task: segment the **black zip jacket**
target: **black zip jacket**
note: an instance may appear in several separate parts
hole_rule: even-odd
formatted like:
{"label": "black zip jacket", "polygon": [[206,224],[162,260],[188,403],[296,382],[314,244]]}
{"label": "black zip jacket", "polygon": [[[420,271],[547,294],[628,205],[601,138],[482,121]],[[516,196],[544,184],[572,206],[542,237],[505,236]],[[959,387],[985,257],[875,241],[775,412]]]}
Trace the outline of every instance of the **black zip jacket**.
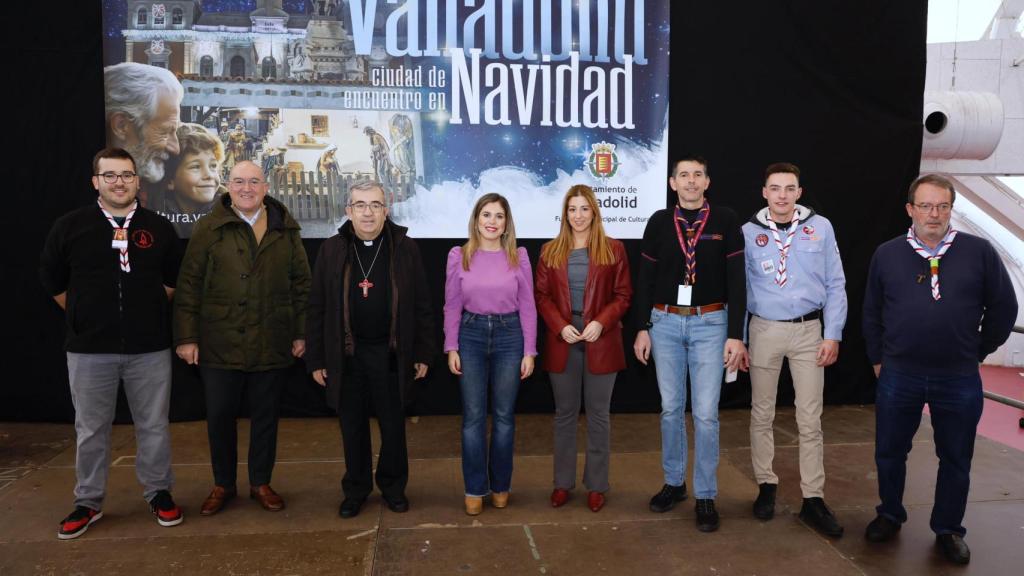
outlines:
{"label": "black zip jacket", "polygon": [[40,280],[47,293],[53,296],[66,292],[66,329],[65,348],[68,352],[136,354],[168,349],[171,343],[169,304],[164,287],[174,287],[180,262],[180,248],[178,238],[171,224],[160,215],[141,207],[136,210],[128,228],[128,255],[130,272],[120,271],[119,251],[111,247],[114,229],[95,203],[66,214],[56,221],[48,236],[40,262]]}

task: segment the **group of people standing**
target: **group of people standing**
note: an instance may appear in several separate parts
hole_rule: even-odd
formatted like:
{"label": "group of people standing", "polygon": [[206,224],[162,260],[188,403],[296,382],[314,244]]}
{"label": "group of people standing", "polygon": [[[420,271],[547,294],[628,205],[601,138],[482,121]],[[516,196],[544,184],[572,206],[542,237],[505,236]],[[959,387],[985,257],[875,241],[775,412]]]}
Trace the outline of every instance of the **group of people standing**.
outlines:
{"label": "group of people standing", "polygon": [[[773,518],[777,485],[772,431],[781,361],[788,359],[796,396],[803,520],[826,536],[839,537],[844,531],[825,501],[821,418],[825,367],[836,361],[847,312],[844,274],[832,223],[801,204],[800,169],[786,162],[768,166],[762,193],[768,204],[744,224],[730,208],[708,202],[708,163],[696,155],[675,161],[668,182],[678,202],[651,215],[644,234],[634,287],[624,245],[604,232],[599,205],[589,186],[573,185],[563,198],[558,236],[543,246],[534,275],[526,249],[517,246],[511,207],[501,194],[484,194],[471,210],[467,241],[447,254],[442,348],[436,346],[434,312],[421,254],[406,228],[391,221],[382,184],[370,181],[352,186],[343,227],[322,244],[311,274],[296,221],[270,196],[264,173],[252,162],[237,163],[211,213],[197,222],[183,259],[176,252],[177,237],[166,221],[138,204],[135,161],[123,149],[104,149],[92,162],[98,202],[57,220],[45,247],[41,267],[43,284],[67,313],[67,354],[78,439],[76,509],[60,523],[59,538],[76,538],[101,516],[110,451],[109,436],[119,379],[124,381],[138,437],[137,474],[160,525],[180,524],[183,514],[172,498],[168,420],[171,340],[180,359],[197,366],[204,385],[214,486],[199,514],[216,514],[237,494],[237,418],[246,397],[251,421],[248,467],[250,496],[268,510],[282,510],[285,500],[270,487],[276,451],[279,399],[293,360],[300,357],[340,418],[345,464],[339,516],[356,517],[376,483],[389,510],[405,513],[409,471],[403,411],[415,381],[424,377],[441,349],[463,397],[462,460],[466,514],[508,506],[512,489],[515,405],[520,383],[533,373],[538,352],[537,313],[548,328],[541,349],[542,368],[550,375],[555,401],[553,507],[566,505],[576,484],[576,427],[581,404],[586,407],[587,437],[583,478],[590,510],[601,511],[609,491],[609,408],[616,375],[625,368],[624,323],[636,329],[633,352],[641,364],[654,360],[661,401],[663,487],[650,499],[650,510],[664,513],[686,498],[687,443],[684,413],[689,390],[695,431],[693,481],[697,529],[714,532],[721,522],[715,506],[719,452],[718,405],[724,372],[751,371],[751,454],[758,490],[752,513],[763,521]],[[970,560],[962,526],[981,391],[977,364],[1006,340],[1018,306],[1006,270],[988,242],[949,228],[954,189],[944,178],[928,174],[911,184],[906,210],[914,223],[905,236],[882,245],[873,257],[864,311],[868,356],[879,378],[876,456],[881,504],[865,535],[871,541],[889,540],[907,518],[901,502],[907,457],[924,402],[930,405],[940,466],[932,524],[942,550],[956,563]],[[374,474],[369,415],[378,418],[382,445]],[[173,295],[173,329],[165,319]]]}

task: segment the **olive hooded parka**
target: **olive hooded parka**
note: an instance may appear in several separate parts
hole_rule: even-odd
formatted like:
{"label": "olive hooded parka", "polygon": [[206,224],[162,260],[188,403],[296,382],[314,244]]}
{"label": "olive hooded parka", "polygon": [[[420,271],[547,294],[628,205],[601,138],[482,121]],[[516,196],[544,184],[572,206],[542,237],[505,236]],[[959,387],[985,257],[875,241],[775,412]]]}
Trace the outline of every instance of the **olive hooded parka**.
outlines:
{"label": "olive hooded parka", "polygon": [[310,268],[300,235],[300,227],[280,202],[268,196],[263,199],[267,214],[267,231],[258,245],[251,227],[233,211],[229,195],[223,195],[208,214],[196,223],[181,266],[175,295],[173,328],[175,345],[198,343],[200,364],[207,367],[255,372],[287,367],[293,363],[292,341],[304,339],[306,310],[311,281]]}

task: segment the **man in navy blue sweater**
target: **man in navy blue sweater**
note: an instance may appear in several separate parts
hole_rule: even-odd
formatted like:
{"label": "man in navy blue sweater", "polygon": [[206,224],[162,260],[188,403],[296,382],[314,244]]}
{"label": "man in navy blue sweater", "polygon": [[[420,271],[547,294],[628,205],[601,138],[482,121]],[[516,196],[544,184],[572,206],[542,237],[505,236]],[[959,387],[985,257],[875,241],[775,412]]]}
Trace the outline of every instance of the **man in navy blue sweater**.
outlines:
{"label": "man in navy blue sweater", "polygon": [[919,425],[924,404],[929,406],[939,467],[930,525],[945,556],[954,563],[965,564],[971,559],[962,522],[966,507],[976,431],[983,405],[979,364],[1007,339],[1017,315],[1017,303],[1010,277],[992,245],[982,238],[955,231],[948,225],[955,194],[952,182],[938,175],[923,175],[911,184],[906,209],[914,223],[907,233],[880,245],[872,258],[864,301],[863,328],[869,358],[878,377],[876,405],[876,458],[880,500],[876,517],[867,527],[866,538],[875,543],[891,539],[908,517],[902,502],[906,473],[906,458]]}

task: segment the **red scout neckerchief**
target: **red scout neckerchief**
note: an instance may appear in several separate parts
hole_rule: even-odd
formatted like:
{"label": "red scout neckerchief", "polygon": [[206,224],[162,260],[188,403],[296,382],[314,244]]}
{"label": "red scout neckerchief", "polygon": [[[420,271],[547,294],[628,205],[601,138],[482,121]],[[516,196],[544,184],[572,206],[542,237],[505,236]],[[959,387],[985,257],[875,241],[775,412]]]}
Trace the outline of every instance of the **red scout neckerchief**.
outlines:
{"label": "red scout neckerchief", "polygon": [[780,261],[775,280],[776,284],[782,287],[787,283],[786,264],[789,249],[796,234],[798,227],[799,221],[794,211],[794,216],[790,224],[789,230],[784,244],[780,238],[776,224],[768,215],[767,222],[772,233],[775,244],[780,254]]}
{"label": "red scout neckerchief", "polygon": [[124,272],[130,272],[130,267],[128,255],[128,229],[132,218],[138,206],[138,200],[134,201],[132,208],[125,218],[124,224],[119,226],[114,218],[103,206],[99,199],[96,200],[102,212],[114,229],[113,239],[111,244],[112,248],[119,250],[120,269]]}
{"label": "red scout neckerchief", "polygon": [[[691,225],[683,216],[681,207],[676,204],[674,223],[679,243],[685,257],[686,271],[685,284],[694,285],[696,278],[696,247],[710,215],[710,206],[705,199],[696,219]],[[686,236],[685,240],[680,225],[681,221],[686,228]]]}
{"label": "red scout neckerchief", "polygon": [[941,299],[938,276],[939,262],[942,257],[952,244],[957,232],[950,227],[946,234],[938,246],[937,251],[933,257],[929,251],[918,242],[914,234],[912,225],[908,230],[907,237],[907,241],[917,254],[929,261],[931,289],[933,299],[937,301]]}

